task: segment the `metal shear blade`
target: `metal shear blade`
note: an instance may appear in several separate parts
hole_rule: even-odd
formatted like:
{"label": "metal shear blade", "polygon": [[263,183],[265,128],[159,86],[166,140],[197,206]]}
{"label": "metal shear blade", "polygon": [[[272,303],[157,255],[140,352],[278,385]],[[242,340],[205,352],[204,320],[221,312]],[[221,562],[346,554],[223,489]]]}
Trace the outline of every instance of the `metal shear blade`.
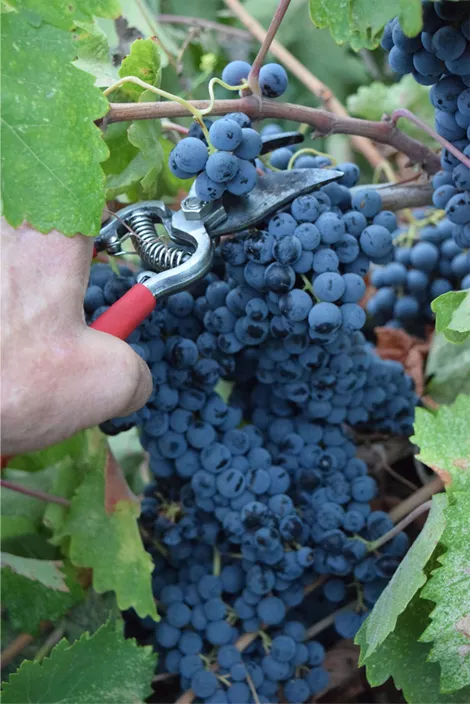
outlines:
{"label": "metal shear blade", "polygon": [[209,221],[205,223],[209,235],[213,238],[242,231],[258,224],[292,202],[296,198],[302,195],[308,194],[326,184],[340,179],[344,172],[332,169],[301,169],[295,170],[263,174],[259,179],[257,185],[248,196],[241,198],[226,193],[223,200],[226,214],[226,218],[218,224],[211,225]]}

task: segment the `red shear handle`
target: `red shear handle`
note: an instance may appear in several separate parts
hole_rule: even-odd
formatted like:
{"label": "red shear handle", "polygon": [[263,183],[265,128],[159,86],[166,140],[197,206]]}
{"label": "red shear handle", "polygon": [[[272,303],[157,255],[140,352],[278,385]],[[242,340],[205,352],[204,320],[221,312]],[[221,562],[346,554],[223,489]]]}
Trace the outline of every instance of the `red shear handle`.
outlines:
{"label": "red shear handle", "polygon": [[92,323],[91,328],[108,333],[123,340],[125,340],[153,310],[156,304],[156,300],[148,288],[142,284],[136,284],[122,297],[97,319]]}

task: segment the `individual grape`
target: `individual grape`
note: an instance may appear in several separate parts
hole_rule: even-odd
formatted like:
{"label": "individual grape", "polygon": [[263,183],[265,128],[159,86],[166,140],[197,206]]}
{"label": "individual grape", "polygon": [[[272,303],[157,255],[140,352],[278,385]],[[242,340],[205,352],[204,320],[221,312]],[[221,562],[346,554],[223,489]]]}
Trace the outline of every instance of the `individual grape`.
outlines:
{"label": "individual grape", "polygon": [[277,261],[281,264],[290,265],[298,261],[302,253],[302,246],[299,240],[294,236],[285,236],[287,237],[280,238],[275,241],[273,247],[273,255],[276,261]]}
{"label": "individual grape", "polygon": [[180,141],[172,151],[172,159],[176,167],[187,174],[195,175],[203,170],[208,158],[208,150],[206,145],[199,139],[192,137],[186,137]]}
{"label": "individual grape", "polygon": [[228,182],[226,187],[229,192],[235,195],[245,195],[252,191],[257,182],[257,174],[255,166],[248,161],[240,159],[238,159],[238,171],[235,177]]}
{"label": "individual grape", "polygon": [[308,685],[310,689],[310,693],[313,695],[317,693],[326,688],[330,680],[329,673],[322,667],[313,667],[308,673],[305,678]]}
{"label": "individual grape", "polygon": [[228,152],[223,151],[219,151],[210,155],[206,164],[206,174],[211,180],[217,183],[224,183],[234,178],[238,172],[239,166],[239,160],[233,155]]}
{"label": "individual grape", "polygon": [[294,229],[294,234],[300,242],[304,251],[312,251],[316,249],[320,243],[321,239],[321,235],[317,227],[312,223],[308,222],[304,222]]}
{"label": "individual grape", "polygon": [[470,192],[455,195],[450,199],[447,205],[446,210],[447,217],[451,222],[459,225],[463,225],[470,222]]}
{"label": "individual grape", "polygon": [[342,278],[344,285],[344,291],[341,300],[345,303],[355,303],[362,299],[366,290],[366,286],[362,277],[353,273],[345,273]]}
{"label": "individual grape", "polygon": [[321,301],[332,302],[338,301],[343,295],[345,291],[345,283],[343,278],[340,274],[333,272],[325,272],[316,277],[313,283],[313,291],[315,296]]}
{"label": "individual grape", "polygon": [[[276,169],[283,170],[287,169],[287,167],[293,155],[291,150],[286,147],[282,147],[273,151],[270,156],[270,165]],[[298,168],[297,163],[295,168]]]}
{"label": "individual grape", "polygon": [[248,127],[242,127],[242,140],[239,146],[234,151],[235,156],[247,160],[253,160],[260,154],[262,146],[262,141],[261,137],[257,131]]}
{"label": "individual grape", "polygon": [[400,74],[404,75],[411,72],[414,67],[413,58],[412,54],[407,53],[396,46],[393,46],[389,54],[388,58],[391,68],[396,72]]}
{"label": "individual grape", "polygon": [[252,122],[250,118],[245,114],[241,112],[234,112],[232,113],[228,113],[225,117],[236,122],[242,128],[251,128]]}
{"label": "individual grape", "polygon": [[245,61],[235,60],[226,65],[222,72],[222,80],[231,86],[237,86],[241,84],[243,80],[248,78],[248,75],[251,69],[251,65]]}
{"label": "individual grape", "polygon": [[326,244],[330,244],[338,242],[345,233],[345,226],[343,220],[336,214],[332,212],[325,212],[320,215],[316,222],[316,226],[320,232],[322,241]]}
{"label": "individual grape", "polygon": [[339,259],[336,253],[332,249],[326,248],[318,251],[314,254],[313,261],[313,269],[317,274],[321,274],[325,272],[337,272],[339,265]]}
{"label": "individual grape", "polygon": [[422,76],[438,77],[442,74],[445,68],[444,62],[436,55],[424,49],[421,50],[413,54],[413,64],[417,72]]}
{"label": "individual grape", "polygon": [[277,262],[274,262],[266,268],[264,275],[264,283],[269,290],[279,294],[283,294],[286,293],[294,287],[295,281],[295,276],[294,272],[290,266],[283,265]]}
{"label": "individual grape", "polygon": [[372,261],[384,256],[389,253],[393,246],[393,242],[391,234],[386,228],[379,225],[369,225],[363,232],[360,237],[360,243],[362,248],[366,255],[370,257]]}
{"label": "individual grape", "polygon": [[288,84],[288,77],[286,71],[280,64],[270,63],[261,67],[259,74],[259,86],[264,97],[275,98],[281,96],[286,91]]}
{"label": "individual grape", "polygon": [[313,306],[308,317],[308,322],[311,329],[316,335],[325,336],[329,338],[333,337],[335,333],[339,331],[342,321],[341,313],[338,307],[329,302],[320,302]]}
{"label": "individual grape", "polygon": [[224,185],[216,182],[209,178],[206,173],[201,173],[197,176],[195,185],[197,197],[204,201],[213,201],[221,198],[224,191]]}
{"label": "individual grape", "polygon": [[335,628],[339,635],[344,638],[354,638],[354,637],[362,624],[362,617],[358,614],[352,611],[345,611],[337,615],[335,621]]}
{"label": "individual grape", "polygon": [[307,222],[312,223],[316,221],[319,215],[319,204],[316,198],[312,195],[305,195],[297,198],[292,202],[291,209],[292,215],[299,223],[303,223]]}
{"label": "individual grape", "polygon": [[361,476],[352,480],[351,485],[351,492],[352,498],[356,501],[360,501],[367,502],[372,500],[377,495],[377,485],[374,479],[368,476]]}
{"label": "individual grape", "polygon": [[297,225],[297,221],[289,213],[281,212],[271,218],[268,225],[268,232],[276,238],[287,236],[294,235]]}
{"label": "individual grape", "polygon": [[284,694],[288,702],[294,704],[304,703],[309,697],[311,693],[311,688],[306,679],[298,678],[296,679],[292,679],[287,682],[283,688]]}
{"label": "individual grape", "polygon": [[191,688],[197,696],[206,699],[214,694],[218,686],[218,681],[216,676],[214,673],[207,670],[199,670],[191,677]]}
{"label": "individual grape", "polygon": [[353,194],[352,199],[352,207],[353,209],[363,213],[365,217],[372,218],[378,214],[382,207],[382,200],[378,191],[364,188]]}
{"label": "individual grape", "polygon": [[[206,139],[203,131],[201,126],[198,121],[193,121],[189,129],[188,136],[196,138],[202,141],[207,145]],[[204,117],[203,122],[208,131],[213,123],[213,120],[208,119]]]}
{"label": "individual grape", "polygon": [[460,30],[450,25],[445,25],[436,31],[432,40],[432,47],[436,57],[445,61],[456,59],[462,55],[466,47],[466,40]]}
{"label": "individual grape", "polygon": [[299,289],[294,289],[280,298],[279,303],[279,307],[282,314],[289,320],[297,322],[307,319],[309,313],[312,308],[313,302],[307,292]]}
{"label": "individual grape", "polygon": [[362,307],[354,303],[344,303],[340,308],[342,319],[342,327],[347,332],[352,332],[360,329],[364,326],[366,319],[366,314]]}
{"label": "individual grape", "polygon": [[226,118],[222,118],[214,122],[209,131],[209,135],[212,145],[217,149],[225,151],[232,151],[238,147],[242,141],[242,129],[235,120],[230,120]]}

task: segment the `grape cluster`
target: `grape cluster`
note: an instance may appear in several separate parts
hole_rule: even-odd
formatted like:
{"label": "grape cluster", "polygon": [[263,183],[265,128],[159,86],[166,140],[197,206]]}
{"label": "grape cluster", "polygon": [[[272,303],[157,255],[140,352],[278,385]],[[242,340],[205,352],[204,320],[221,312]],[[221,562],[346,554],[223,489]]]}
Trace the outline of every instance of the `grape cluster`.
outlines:
{"label": "grape cluster", "polygon": [[[423,2],[423,31],[415,37],[406,37],[396,17],[386,25],[382,42],[383,48],[389,51],[389,61],[392,69],[401,74],[411,73],[418,83],[431,86],[430,98],[435,110],[435,128],[437,133],[449,141],[466,156],[470,158],[470,2]],[[442,171],[433,178],[433,204],[440,209],[445,209],[447,218],[453,226],[452,234],[457,245],[464,249],[470,247],[470,169],[445,148],[441,154]]]}
{"label": "grape cluster", "polygon": [[206,120],[212,149],[210,153],[203,131],[197,123],[193,123],[188,136],[180,141],[172,151],[169,157],[169,165],[173,174],[180,178],[190,178],[197,175],[195,186],[198,197],[206,201],[212,201],[221,197],[225,191],[239,196],[248,194],[256,185],[257,179],[255,160],[261,151],[262,141],[258,132],[251,127],[251,120],[242,113],[232,113],[214,122]]}
{"label": "grape cluster", "polygon": [[[195,188],[197,196],[203,201],[213,201],[221,198],[225,191],[237,196],[246,195],[252,191],[257,182],[257,158],[261,152],[262,142],[260,134],[253,128],[249,116],[239,112],[233,112],[216,121],[205,119],[204,123],[208,130],[210,145],[208,145],[201,125],[197,122],[192,123],[188,136],[180,141],[172,151],[169,157],[169,168],[176,177],[186,179],[196,176]],[[288,85],[288,77],[283,67],[275,63],[265,65],[261,68],[259,76],[259,86],[263,97],[276,98],[284,93]],[[224,68],[221,79],[232,86],[237,86],[247,79],[251,68],[250,64],[244,61],[233,61]]]}
{"label": "grape cluster", "polygon": [[[445,217],[436,224],[416,221],[418,227],[410,226],[411,232],[404,228],[398,228],[393,235],[397,243],[393,262],[372,272],[371,283],[378,291],[368,300],[367,311],[378,324],[396,328],[403,328],[408,332],[424,336],[424,325],[434,322],[430,304],[436,297],[449,291],[470,288],[470,262],[468,257],[452,238],[453,228],[452,223]],[[415,213],[415,217],[423,219],[426,213]]]}
{"label": "grape cluster", "polygon": [[[407,538],[402,532],[378,551],[369,552],[366,541],[373,541],[393,527],[387,515],[370,507],[379,489],[357,454],[349,427],[365,427],[409,434],[417,398],[401,364],[379,359],[360,331],[366,319],[360,304],[370,262],[385,263],[393,259],[392,233],[397,226],[394,214],[381,210],[380,198],[371,188],[351,193],[360,173],[353,164],[342,164],[342,180],[302,197],[255,229],[220,244],[212,271],[190,289],[158,302],[156,309],[127,340],[150,367],[155,388],[146,406],[132,416],[103,423],[104,432],[115,433],[137,424],[153,478],[143,494],[141,521],[154,562],[153,588],[162,618],[158,624],[145,620],[149,640],[160,652],[159,671],[179,674],[181,690],[192,688],[200,702],[254,702],[274,702],[279,701],[279,688],[288,702],[303,702],[329,685],[322,643],[310,639],[306,627],[354,601],[359,589],[362,607],[339,610],[332,627],[341,637],[353,637],[407,550]],[[93,320],[133,284],[132,272],[123,267],[119,277],[103,264],[94,265],[84,305],[88,321]],[[217,385],[221,379],[234,385],[229,402],[220,398]]]}

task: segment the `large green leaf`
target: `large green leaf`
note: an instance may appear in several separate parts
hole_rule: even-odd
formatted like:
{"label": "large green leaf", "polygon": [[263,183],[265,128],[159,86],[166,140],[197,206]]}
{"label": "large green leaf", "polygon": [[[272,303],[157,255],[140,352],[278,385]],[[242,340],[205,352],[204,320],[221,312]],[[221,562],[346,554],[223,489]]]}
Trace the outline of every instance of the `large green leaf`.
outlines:
{"label": "large green leaf", "polygon": [[436,316],[436,330],[444,334],[449,341],[455,343],[463,342],[470,334],[470,291],[451,291],[438,297],[431,303],[431,307]]}
{"label": "large green leaf", "polygon": [[402,26],[406,34],[413,37],[422,29],[422,19],[421,0],[389,0],[385,2],[377,2],[377,0],[309,0],[310,14],[313,23],[320,28],[328,27],[334,39],[340,44],[348,42],[355,51],[364,48],[374,49],[380,41],[383,28],[388,21],[398,15]]}
{"label": "large green leaf", "polygon": [[98,235],[104,200],[104,176],[99,163],[106,158],[107,149],[93,121],[106,114],[108,103],[94,84],[92,76],[78,69],[70,63],[75,57],[74,43],[70,34],[47,24],[33,26],[28,22],[26,13],[10,13],[3,16],[1,32],[2,44],[2,195],[4,214],[12,226],[17,227],[25,220],[43,233],[55,228],[69,236],[80,232],[87,235]]}
{"label": "large green leaf", "polygon": [[11,623],[16,630],[34,634],[38,632],[42,621],[55,621],[60,618],[75,604],[83,598],[83,591],[76,580],[75,570],[70,567],[64,568],[61,563],[58,565],[49,561],[22,558],[12,555],[6,556],[2,555],[2,605],[7,608]]}
{"label": "large green leaf", "polygon": [[[365,119],[378,121],[382,120],[384,114],[391,115],[397,108],[407,108],[431,127],[434,127],[434,109],[429,100],[429,88],[418,84],[411,75],[405,75],[398,82],[387,85],[379,81],[374,81],[368,85],[361,85],[355,93],[349,95],[347,99],[347,108],[351,114]],[[429,137],[419,128],[408,121],[403,121],[403,130],[412,136],[433,147],[435,143],[433,139]]]}
{"label": "large green leaf", "polygon": [[86,471],[83,481],[73,497],[70,508],[55,536],[55,542],[70,537],[69,556],[75,566],[93,568],[93,587],[98,592],[115,591],[119,608],[124,610],[133,607],[139,615],[157,617],[151,586],[152,561],[142,544],[137,524],[140,508],[139,502],[126,491],[126,487],[113,473],[112,458],[109,454],[104,437],[96,430],[88,431],[89,447],[86,459]]}
{"label": "large green leaf", "polygon": [[444,529],[445,521],[443,511],[447,503],[447,498],[445,494],[433,496],[431,509],[424,527],[419,536],[410,549],[385,589],[380,596],[371,613],[361,627],[354,641],[361,646],[360,664],[365,664],[368,659],[394,630],[399,616],[403,613],[411,600],[426,581],[424,569],[436,546]]}
{"label": "large green leaf", "polygon": [[430,645],[418,641],[429,622],[430,603],[416,595],[398,619],[395,629],[366,661],[366,676],[371,686],[380,686],[391,676],[396,688],[401,690],[406,701],[412,704],[467,704],[470,699],[470,688],[450,695],[440,693],[440,669],[438,665],[428,660]]}
{"label": "large green leaf", "polygon": [[430,579],[423,589],[421,596],[433,601],[436,605],[431,614],[431,623],[423,634],[421,640],[432,644],[429,660],[439,664],[441,671],[441,692],[454,692],[465,687],[470,688],[470,491],[454,493],[453,500],[445,510],[446,527],[442,536],[442,542],[448,550],[438,558],[441,565],[432,574]]}
{"label": "large green leaf", "polygon": [[470,394],[470,337],[463,342],[457,345],[448,341],[443,334],[434,333],[426,364],[426,375],[427,379],[426,392],[439,404],[452,403],[459,393]]}
{"label": "large green leaf", "polygon": [[139,647],[133,639],[124,639],[120,626],[110,623],[103,626],[92,636],[86,633],[77,641],[70,645],[65,639],[61,640],[51,653],[43,662],[25,661],[3,686],[2,700],[4,704],[23,704],[28,701],[37,704],[88,704],[93,701],[102,704],[137,704],[144,701],[151,692],[150,682],[154,671],[156,658],[150,647]]}
{"label": "large green leaf", "polygon": [[460,395],[451,406],[441,406],[436,413],[420,408],[416,409],[414,429],[415,435],[411,437],[412,441],[419,446],[420,452],[417,457],[439,474],[447,486],[447,491],[470,491],[470,396]]}

